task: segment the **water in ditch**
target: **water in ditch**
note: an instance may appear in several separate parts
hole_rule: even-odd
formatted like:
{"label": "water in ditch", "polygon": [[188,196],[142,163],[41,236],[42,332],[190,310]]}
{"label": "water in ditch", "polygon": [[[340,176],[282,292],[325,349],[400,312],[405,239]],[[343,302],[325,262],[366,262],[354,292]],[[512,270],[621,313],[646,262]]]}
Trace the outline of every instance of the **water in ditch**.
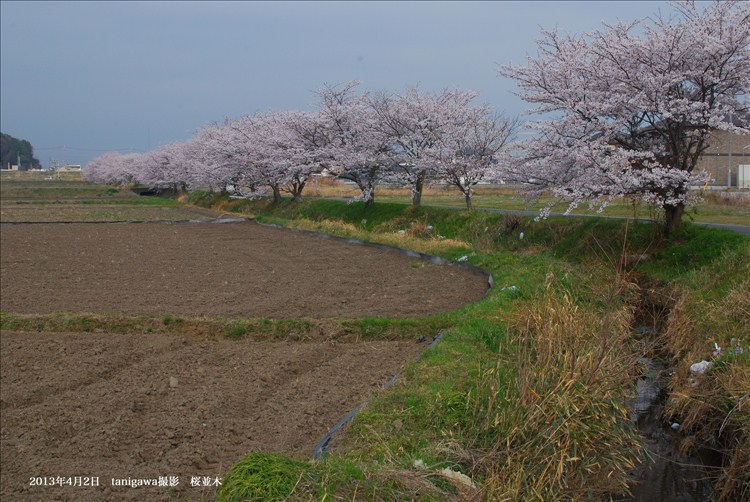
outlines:
{"label": "water in ditch", "polygon": [[[630,404],[631,416],[633,421],[644,440],[644,461],[633,473],[631,487],[632,496],[617,499],[621,501],[650,502],[700,502],[710,500],[712,488],[710,469],[719,465],[721,460],[720,455],[707,450],[686,456],[678,452],[680,424],[665,422],[664,407],[668,397],[667,386],[670,376],[670,370],[662,360],[655,356],[641,358],[638,362],[642,365],[643,375],[636,383],[636,393]],[[653,338],[657,333],[657,328],[646,326],[639,326],[633,331],[643,337]]]}

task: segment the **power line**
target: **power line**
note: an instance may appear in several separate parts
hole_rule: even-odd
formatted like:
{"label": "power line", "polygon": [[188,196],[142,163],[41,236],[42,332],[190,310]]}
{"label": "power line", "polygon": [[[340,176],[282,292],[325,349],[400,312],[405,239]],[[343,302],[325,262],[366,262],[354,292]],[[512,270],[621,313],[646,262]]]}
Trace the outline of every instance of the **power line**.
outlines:
{"label": "power line", "polygon": [[34,147],[34,151],[41,150],[60,150],[64,149],[66,150],[83,151],[98,152],[121,151],[125,151],[134,152],[139,150],[131,147],[127,148],[117,148],[99,149],[87,148],[64,146],[54,146],[52,147]]}

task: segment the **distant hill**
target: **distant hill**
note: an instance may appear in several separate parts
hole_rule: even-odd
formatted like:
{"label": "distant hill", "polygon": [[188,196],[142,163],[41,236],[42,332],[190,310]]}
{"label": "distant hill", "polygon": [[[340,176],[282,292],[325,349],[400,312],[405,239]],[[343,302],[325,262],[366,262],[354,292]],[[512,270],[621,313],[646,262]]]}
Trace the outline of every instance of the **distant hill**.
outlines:
{"label": "distant hill", "polygon": [[26,140],[19,139],[4,133],[0,133],[1,137],[0,142],[0,163],[3,169],[8,169],[8,165],[17,165],[20,153],[20,163],[19,170],[40,169],[41,167],[40,161],[33,156],[33,148],[30,142]]}

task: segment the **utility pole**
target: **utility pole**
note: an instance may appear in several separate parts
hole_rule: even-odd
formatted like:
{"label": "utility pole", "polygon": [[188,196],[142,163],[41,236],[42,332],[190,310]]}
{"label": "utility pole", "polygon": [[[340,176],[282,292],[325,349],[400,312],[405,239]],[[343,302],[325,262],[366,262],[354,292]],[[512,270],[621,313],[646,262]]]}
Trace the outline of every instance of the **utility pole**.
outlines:
{"label": "utility pole", "polygon": [[[728,154],[727,175],[727,190],[731,189],[731,179],[732,157],[732,130],[727,131],[728,137]],[[729,121],[732,126],[733,124],[732,112],[730,110],[729,117]]]}

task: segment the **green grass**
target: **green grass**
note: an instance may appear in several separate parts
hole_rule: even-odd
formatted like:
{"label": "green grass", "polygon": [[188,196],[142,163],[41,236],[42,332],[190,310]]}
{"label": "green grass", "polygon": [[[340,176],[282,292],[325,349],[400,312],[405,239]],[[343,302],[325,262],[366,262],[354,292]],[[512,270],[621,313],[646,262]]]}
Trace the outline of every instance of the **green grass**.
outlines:
{"label": "green grass", "polygon": [[[703,203],[687,210],[685,218],[689,221],[712,223],[737,224],[747,225],[750,220],[750,205],[738,206],[730,206],[707,203]],[[519,211],[538,211],[554,201],[550,198],[543,198],[532,203],[525,203],[522,199],[512,195],[478,195],[474,201],[474,209],[493,209]],[[597,215],[644,219],[654,218],[655,212],[653,208],[642,203],[634,205],[622,202],[617,202],[609,205],[600,213],[585,206],[573,210],[571,214],[582,215]],[[459,208],[465,208],[465,203],[456,195],[450,196],[428,196],[423,199],[423,205],[442,206],[449,206]],[[385,202],[409,204],[408,197],[398,196],[381,196],[380,201]],[[555,205],[553,211],[561,213],[567,211],[567,205],[560,203]]]}
{"label": "green grass", "polygon": [[0,190],[0,218],[5,222],[57,222],[80,221],[86,222],[115,221],[157,221],[203,219],[209,219],[204,215],[197,215],[188,208],[181,207],[175,198],[139,196],[125,187],[95,184],[81,181],[79,173],[78,179],[46,180],[37,173],[20,173],[26,176],[11,177],[3,175]]}
{"label": "green grass", "polygon": [[179,206],[178,200],[158,197],[144,197],[137,199],[101,199],[97,200],[85,199],[77,199],[73,200],[69,199],[29,200],[15,200],[11,203],[22,205],[28,204],[33,205],[58,205],[62,204],[69,205],[116,205],[139,206]]}
{"label": "green grass", "polygon": [[[671,245],[658,250],[655,255],[653,260],[644,264],[644,270],[655,278],[665,281],[669,281],[695,272],[706,266],[715,266],[726,261],[721,257],[729,250],[742,248],[747,245],[748,238],[738,234],[730,233],[720,229],[702,228],[692,225],[685,225],[676,232],[671,238]],[[726,262],[725,266],[733,274],[742,269],[742,264]]]}
{"label": "green grass", "polygon": [[136,194],[125,188],[115,186],[99,185],[82,182],[60,181],[3,181],[0,192],[3,199],[30,199],[37,200],[60,199],[68,199],[101,198],[107,200],[124,200],[138,198]]}
{"label": "green grass", "polygon": [[[225,476],[217,497],[219,501],[280,500],[293,494],[298,485],[306,476],[307,465],[303,462],[294,460],[281,456],[264,453],[251,453],[235,465],[229,473]],[[306,477],[312,477],[308,473]]]}

